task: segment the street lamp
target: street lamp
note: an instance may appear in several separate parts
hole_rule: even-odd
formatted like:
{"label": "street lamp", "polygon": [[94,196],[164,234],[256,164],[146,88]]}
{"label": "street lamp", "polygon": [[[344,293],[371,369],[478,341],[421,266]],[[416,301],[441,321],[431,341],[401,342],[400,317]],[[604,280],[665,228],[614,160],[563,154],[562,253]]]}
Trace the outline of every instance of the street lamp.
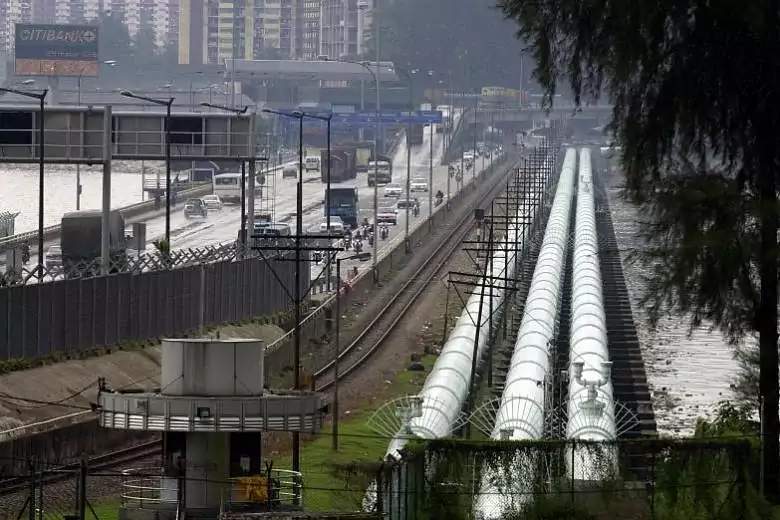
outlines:
{"label": "street lamp", "polygon": [[[378,189],[379,167],[378,160],[380,124],[380,89],[379,74],[380,70],[379,55],[379,33],[377,25],[376,36],[376,66],[374,71],[366,62],[351,61],[349,60],[338,60],[342,63],[349,63],[361,66],[371,75],[374,81],[376,93],[375,114],[374,143],[374,180],[373,201],[374,225],[377,226],[378,209],[379,205]],[[378,281],[377,261],[378,255],[378,240],[374,240],[374,246],[372,266],[374,281]],[[378,25],[378,21],[375,17],[373,23]]]}
{"label": "street lamp", "polygon": [[[246,175],[246,164],[243,159],[241,162],[241,210],[240,235],[242,245],[246,246],[248,242],[247,238],[246,223],[247,219],[246,210],[246,190],[247,186]],[[239,109],[222,105],[213,104],[209,102],[200,102],[201,107],[211,108],[228,112],[233,113],[237,118],[246,113],[249,107],[245,105],[243,108]],[[254,224],[254,214],[251,218]],[[254,198],[254,193],[252,195]]]}
{"label": "street lamp", "polygon": [[148,102],[157,105],[166,107],[165,126],[165,159],[166,181],[166,203],[165,226],[165,235],[166,247],[170,248],[170,230],[171,196],[171,113],[172,105],[176,98],[171,97],[167,99],[159,99],[136,94],[128,90],[121,90],[120,95],[130,98]]}
{"label": "street lamp", "polygon": [[[76,181],[77,185],[76,206],[76,210],[80,211],[80,200],[82,192],[81,177],[81,163],[76,163]],[[77,104],[81,106],[82,98],[81,100],[83,72],[77,78]],[[104,60],[103,64],[113,68],[117,65],[116,60]]]}
{"label": "street lamp", "polygon": [[[326,116],[321,116],[313,114],[305,114],[304,112],[303,117],[307,117],[323,121],[327,123],[326,150],[327,161],[326,182],[325,212],[326,218],[327,233],[331,233],[331,216],[330,212],[331,208],[331,122],[333,114],[331,113]],[[327,270],[326,275],[326,286],[328,290],[330,289],[331,275],[331,262],[329,256],[326,266]]]}
{"label": "street lamp", "polygon": [[[43,261],[44,253],[44,184],[45,162],[45,147],[44,143],[45,133],[45,120],[44,116],[45,106],[45,100],[49,89],[44,89],[40,92],[32,92],[10,88],[0,88],[0,92],[12,93],[25,97],[39,100],[38,126],[39,136],[38,135],[39,161],[39,201],[38,224],[38,262],[37,269],[39,280],[42,280],[44,275],[44,265]],[[22,85],[28,85],[33,84],[35,80],[31,79],[21,82]]]}
{"label": "street lamp", "polygon": [[[405,250],[408,254],[410,250],[409,237],[409,212],[410,188],[411,166],[411,144],[410,140],[411,130],[411,116],[406,124],[406,167],[407,173],[405,187],[406,195],[405,214],[405,233],[404,240]],[[407,80],[409,92],[409,104],[408,109],[410,113],[414,111],[413,80],[413,75],[417,73],[417,69],[407,70],[395,67]],[[433,187],[429,185],[429,191]]]}
{"label": "street lamp", "polygon": [[336,257],[336,292],[335,311],[336,315],[335,328],[334,378],[333,383],[334,394],[333,399],[332,448],[336,452],[339,448],[339,377],[340,335],[340,323],[341,319],[340,314],[341,276],[341,262],[349,260],[358,259],[364,261],[370,257],[372,253],[365,252],[341,258]]}
{"label": "street lamp", "polygon": [[[299,164],[296,197],[296,225],[295,248],[295,262],[294,339],[294,386],[297,391],[301,388],[301,351],[301,299],[301,251],[302,247],[301,240],[303,232],[303,221],[302,216],[303,208],[303,129],[304,113],[300,111],[286,112],[276,111],[265,107],[262,112],[279,116],[297,119],[299,123],[299,148],[298,152]],[[293,471],[300,471],[300,436],[298,432],[293,432],[293,443],[292,466]]]}

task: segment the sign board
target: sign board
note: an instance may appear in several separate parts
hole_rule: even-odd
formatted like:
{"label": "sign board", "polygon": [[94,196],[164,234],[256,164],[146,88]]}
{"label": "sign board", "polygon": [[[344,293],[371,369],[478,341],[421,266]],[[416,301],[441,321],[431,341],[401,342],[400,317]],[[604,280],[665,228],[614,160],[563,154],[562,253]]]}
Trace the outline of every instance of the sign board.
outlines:
{"label": "sign board", "polygon": [[479,98],[483,97],[481,93],[459,92],[447,92],[447,96],[451,98],[472,99]]}
{"label": "sign board", "polygon": [[15,73],[19,76],[97,76],[99,72],[98,49],[99,42],[97,26],[86,25],[38,24],[15,24]]}
{"label": "sign board", "polygon": [[[441,111],[391,111],[381,110],[379,116],[379,122],[383,124],[440,124],[443,120],[443,116]],[[358,126],[371,125],[376,124],[376,112],[372,111],[356,111],[350,112],[332,113],[331,125],[354,125]],[[317,118],[326,118],[331,115],[329,112],[304,112],[311,117],[303,119],[308,123],[312,121],[315,123],[321,122],[324,126],[325,122]],[[296,110],[280,110],[279,112],[295,117]]]}

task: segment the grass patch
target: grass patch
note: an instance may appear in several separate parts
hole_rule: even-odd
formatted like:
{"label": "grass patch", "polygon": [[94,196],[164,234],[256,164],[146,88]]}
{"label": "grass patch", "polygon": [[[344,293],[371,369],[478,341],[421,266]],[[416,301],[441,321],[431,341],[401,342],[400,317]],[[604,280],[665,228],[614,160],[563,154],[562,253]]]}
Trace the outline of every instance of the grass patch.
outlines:
{"label": "grass patch", "polygon": [[[301,448],[301,466],[304,477],[304,507],[311,511],[345,512],[359,510],[366,490],[371,480],[369,467],[380,462],[388,447],[389,439],[378,435],[368,427],[367,421],[375,411],[391,398],[418,393],[437,357],[429,354],[419,361],[425,366],[425,371],[401,371],[382,391],[341,420],[339,427],[340,448],[337,453],[332,450],[331,424],[326,424],[322,433]],[[279,468],[290,468],[292,463],[288,456],[276,463]]]}
{"label": "grass patch", "polygon": [[102,501],[91,504],[94,512],[88,508],[87,509],[86,520],[119,520],[119,510],[121,506],[121,503],[119,499],[111,499]]}

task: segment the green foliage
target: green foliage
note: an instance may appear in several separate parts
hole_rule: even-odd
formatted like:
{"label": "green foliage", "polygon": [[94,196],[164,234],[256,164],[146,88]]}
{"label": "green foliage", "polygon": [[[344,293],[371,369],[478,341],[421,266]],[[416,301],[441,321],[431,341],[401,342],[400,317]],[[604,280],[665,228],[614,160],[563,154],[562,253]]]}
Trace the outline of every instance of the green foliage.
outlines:
{"label": "green foliage", "polygon": [[157,46],[154,29],[149,23],[143,23],[134,37],[130,36],[127,26],[123,22],[121,16],[113,13],[106,13],[99,19],[101,38],[100,48],[101,61],[112,60],[116,61],[120,67],[135,66],[138,70],[160,69],[177,63],[178,58],[176,48],[163,49]]}
{"label": "green foliage", "polygon": [[[751,484],[748,471],[757,454],[750,443],[740,439],[708,439],[682,441],[656,440],[619,442],[615,444],[577,443],[576,450],[566,441],[524,442],[472,442],[449,440],[410,443],[404,453],[406,482],[416,482],[422,474],[423,485],[415,488],[416,518],[447,518],[454,520],[471,518],[476,495],[487,481],[503,498],[507,512],[503,518],[591,520],[613,518],[668,520],[683,518],[695,520],[760,519],[767,511],[766,506],[756,495]],[[573,482],[568,476],[566,463],[584,448],[593,461],[608,463],[601,466],[600,479]],[[743,424],[747,417],[743,410],[724,404],[709,433],[725,434]],[[633,474],[636,456],[643,456],[650,465],[650,486],[646,488],[644,479]],[[502,473],[505,478],[496,478],[496,473]]]}
{"label": "green foliage", "polygon": [[[463,90],[490,85],[513,87],[519,86],[521,73],[520,56],[522,45],[512,42],[513,25],[501,19],[501,13],[493,7],[492,0],[397,0],[392,2],[379,2],[380,50],[380,59],[392,61],[400,66],[435,72],[429,79],[419,74],[418,84],[430,88],[449,88],[450,81],[454,89]],[[375,56],[373,34],[365,52],[365,59],[373,60]]]}

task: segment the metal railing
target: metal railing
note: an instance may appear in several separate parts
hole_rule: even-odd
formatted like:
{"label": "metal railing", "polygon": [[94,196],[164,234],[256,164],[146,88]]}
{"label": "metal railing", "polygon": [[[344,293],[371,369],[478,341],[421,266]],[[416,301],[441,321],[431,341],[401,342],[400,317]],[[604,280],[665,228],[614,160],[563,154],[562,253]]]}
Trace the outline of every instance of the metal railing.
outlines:
{"label": "metal railing", "polygon": [[172,509],[181,507],[180,499],[183,494],[179,492],[179,486],[183,484],[189,493],[198,488],[221,489],[221,508],[223,512],[238,511],[270,511],[303,507],[303,476],[301,472],[281,469],[271,469],[259,475],[229,478],[225,480],[212,480],[207,477],[195,479],[185,477],[167,476],[161,467],[140,467],[122,470],[121,496],[121,506],[131,509]]}

